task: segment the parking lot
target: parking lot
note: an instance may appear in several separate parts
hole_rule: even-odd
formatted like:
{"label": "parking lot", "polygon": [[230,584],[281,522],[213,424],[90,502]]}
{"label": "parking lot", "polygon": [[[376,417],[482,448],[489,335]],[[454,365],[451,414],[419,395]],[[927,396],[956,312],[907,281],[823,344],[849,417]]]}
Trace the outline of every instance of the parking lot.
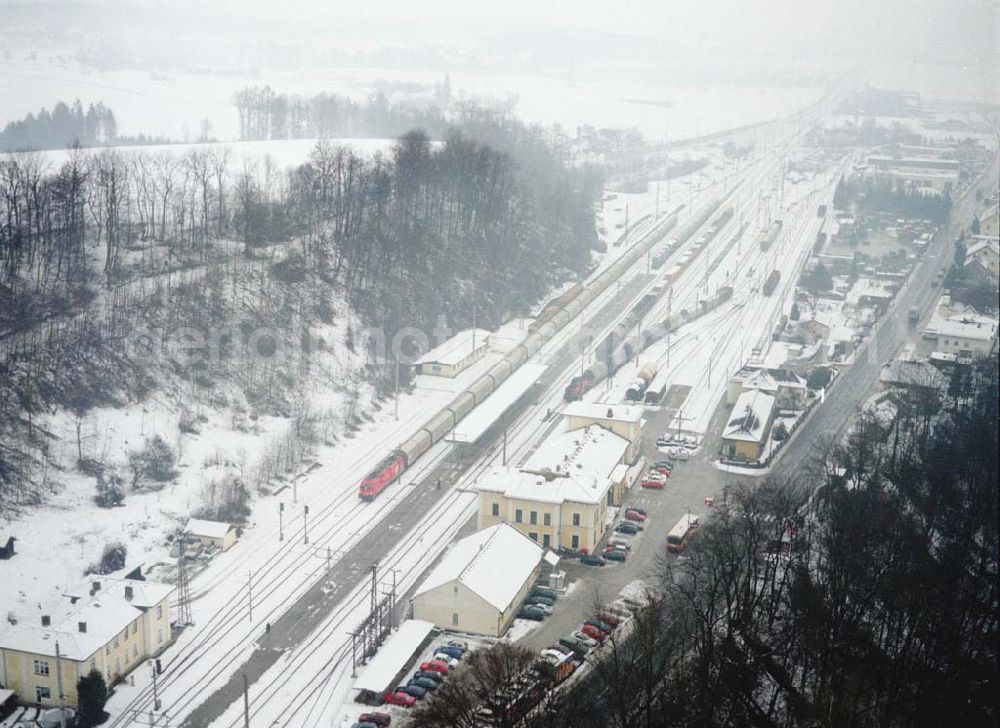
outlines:
{"label": "parking lot", "polygon": [[[718,453],[718,433],[729,410],[719,407],[700,449],[686,461],[677,461],[671,476],[662,490],[644,489],[636,483],[625,497],[622,512],[629,507],[638,507],[647,511],[647,518],[639,535],[632,538],[633,544],[627,560],[621,563],[609,561],[603,566],[584,566],[577,558],[565,557],[557,567],[566,572],[570,593],[557,602],[554,613],[518,640],[519,644],[532,649],[541,649],[578,629],[582,621],[592,613],[594,605],[613,599],[624,586],[638,578],[651,584],[656,583],[661,560],[665,553],[666,534],[686,512],[690,512],[704,518],[711,509],[705,505],[705,498],[710,496],[721,500],[724,486],[738,478],[719,471],[713,464]],[[656,438],[671,420],[674,411],[667,409],[652,412],[644,427],[642,454],[649,464],[665,457],[656,446]],[[602,551],[611,533],[610,528],[598,550]]]}

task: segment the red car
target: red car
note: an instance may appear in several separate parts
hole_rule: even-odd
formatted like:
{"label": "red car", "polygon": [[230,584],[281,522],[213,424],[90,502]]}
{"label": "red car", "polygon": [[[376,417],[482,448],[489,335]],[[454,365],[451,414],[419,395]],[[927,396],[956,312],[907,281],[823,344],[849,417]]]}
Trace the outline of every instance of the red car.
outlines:
{"label": "red car", "polygon": [[421,663],[420,668],[421,671],[432,671],[437,672],[443,675],[448,675],[449,667],[444,662],[437,660],[432,660],[427,662]]}
{"label": "red car", "polygon": [[400,692],[386,692],[384,695],[385,702],[390,704],[408,708],[414,705],[416,700],[413,696]]}
{"label": "red car", "polygon": [[661,466],[654,466],[650,468],[650,472],[656,472],[661,474],[666,477],[670,477],[672,471],[668,468]]}
{"label": "red car", "polygon": [[625,519],[637,522],[643,522],[646,520],[646,516],[642,514],[635,511],[627,510],[625,514]]}
{"label": "red car", "polygon": [[391,725],[391,717],[389,714],[380,712],[373,712],[369,713],[364,713],[359,716],[357,722],[362,723],[371,723],[381,727],[387,726]]}
{"label": "red car", "polygon": [[580,631],[589,637],[601,643],[605,641],[606,634],[592,625],[583,625]]}
{"label": "red car", "polygon": [[655,489],[663,489],[665,484],[663,481],[655,480],[643,480],[639,485],[644,488]]}

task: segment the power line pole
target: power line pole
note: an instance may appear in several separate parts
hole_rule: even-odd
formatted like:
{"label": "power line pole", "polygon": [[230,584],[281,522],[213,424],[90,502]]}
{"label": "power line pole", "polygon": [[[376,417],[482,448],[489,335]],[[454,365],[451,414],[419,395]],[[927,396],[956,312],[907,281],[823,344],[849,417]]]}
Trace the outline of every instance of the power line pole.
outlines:
{"label": "power line pole", "polygon": [[180,550],[178,562],[178,575],[177,580],[178,602],[177,610],[179,623],[186,626],[193,624],[190,601],[190,595],[185,556],[186,546],[186,536],[182,534],[179,540]]}
{"label": "power line pole", "polygon": [[394,419],[398,421],[398,405],[399,383],[399,362],[397,358],[395,361],[394,390]]}
{"label": "power line pole", "polygon": [[66,720],[64,704],[64,698],[61,671],[61,655],[58,640],[55,644],[57,683],[58,701],[60,716],[60,724],[61,728],[66,728]]}
{"label": "power line pole", "polygon": [[305,504],[303,512],[303,530],[304,542],[307,546],[309,542],[308,536],[307,525],[307,519],[309,511],[309,506]]}
{"label": "power line pole", "polygon": [[151,663],[152,670],[154,701],[154,710],[159,710],[161,705],[158,693],[158,671],[155,663]]}
{"label": "power line pole", "polygon": [[243,685],[244,719],[244,728],[249,728],[249,710],[248,687],[248,679],[246,673],[243,673]]}

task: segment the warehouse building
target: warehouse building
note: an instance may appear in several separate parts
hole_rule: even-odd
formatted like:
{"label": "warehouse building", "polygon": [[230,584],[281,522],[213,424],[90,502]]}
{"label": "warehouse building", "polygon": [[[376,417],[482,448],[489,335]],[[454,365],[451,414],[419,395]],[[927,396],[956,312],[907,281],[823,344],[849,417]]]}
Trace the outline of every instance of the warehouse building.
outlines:
{"label": "warehouse building", "polygon": [[235,544],[237,537],[236,527],[230,523],[199,519],[190,519],[185,529],[187,536],[207,547],[213,547],[225,551]]}
{"label": "warehouse building", "polygon": [[501,523],[481,530],[457,542],[418,588],[413,598],[413,619],[434,623],[444,629],[496,637],[503,635],[541,573],[543,562],[554,564],[559,559],[508,524]]}

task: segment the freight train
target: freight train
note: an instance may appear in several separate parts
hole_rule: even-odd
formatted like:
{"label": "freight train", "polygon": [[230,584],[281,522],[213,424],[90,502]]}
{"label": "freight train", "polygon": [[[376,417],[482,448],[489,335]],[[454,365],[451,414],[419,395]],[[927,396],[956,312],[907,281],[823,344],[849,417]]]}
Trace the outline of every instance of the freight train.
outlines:
{"label": "freight train", "polygon": [[761,252],[766,252],[774,241],[776,240],[782,228],[783,224],[782,220],[778,219],[773,221],[764,231],[759,238],[759,244]]}
{"label": "freight train", "polygon": [[655,363],[649,362],[643,366],[638,373],[636,378],[628,388],[625,396],[628,401],[641,401],[646,390],[656,375],[657,368]]}
{"label": "freight train", "polygon": [[[633,246],[618,259],[588,283],[580,283],[549,303],[531,326],[525,340],[507,354],[469,387],[429,420],[395,450],[388,454],[359,484],[359,494],[362,499],[371,500],[394,481],[423,454],[439,441],[467,414],[490,394],[559,330],[600,294],[616,281],[664,235],[677,225],[677,210],[660,223],[648,243]],[[688,239],[721,204],[717,199],[685,227],[678,238],[681,242]]]}

